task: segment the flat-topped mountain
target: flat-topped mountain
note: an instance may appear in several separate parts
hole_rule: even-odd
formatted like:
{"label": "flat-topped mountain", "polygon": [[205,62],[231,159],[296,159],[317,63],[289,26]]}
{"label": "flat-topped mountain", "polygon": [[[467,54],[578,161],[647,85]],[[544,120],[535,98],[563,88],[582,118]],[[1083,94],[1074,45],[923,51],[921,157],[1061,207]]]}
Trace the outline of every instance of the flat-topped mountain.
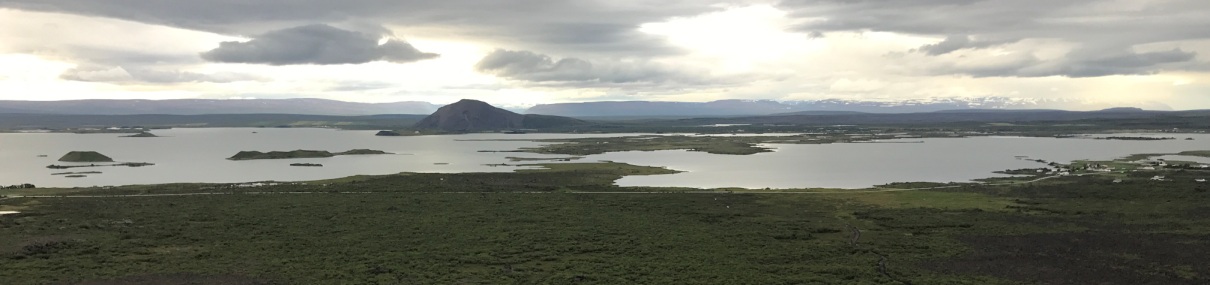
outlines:
{"label": "flat-topped mountain", "polygon": [[503,109],[495,107],[485,102],[467,99],[463,99],[455,103],[441,107],[435,112],[417,123],[414,127],[418,129],[429,129],[455,132],[547,128],[563,127],[588,124],[584,121],[567,117],[536,115],[522,115]]}

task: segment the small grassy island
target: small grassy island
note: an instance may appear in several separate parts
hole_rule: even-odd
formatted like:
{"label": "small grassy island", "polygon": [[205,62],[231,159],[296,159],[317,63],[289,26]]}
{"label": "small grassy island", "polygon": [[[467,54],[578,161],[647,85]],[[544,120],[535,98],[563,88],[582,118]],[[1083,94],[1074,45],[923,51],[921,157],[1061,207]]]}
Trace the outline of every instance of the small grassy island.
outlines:
{"label": "small grassy island", "polygon": [[65,162],[115,162],[112,158],[94,151],[71,151],[60,158],[58,161]]}
{"label": "small grassy island", "polygon": [[133,138],[149,138],[160,137],[150,132],[139,132],[141,133],[130,135],[122,136],[120,137]]}
{"label": "small grassy island", "polygon": [[272,151],[268,152],[252,151],[242,151],[227,159],[234,160],[246,160],[269,159],[283,159],[306,158],[322,158],[336,156],[332,153],[327,151],[303,150],[296,150],[292,151]]}
{"label": "small grassy island", "polygon": [[1111,140],[1127,140],[1146,141],[1169,140],[1175,140],[1175,137],[1135,137],[1113,136],[1108,137],[1098,138],[1096,139]]}
{"label": "small grassy island", "polygon": [[336,155],[373,155],[388,154],[392,154],[387,152],[379,150],[361,149],[355,149],[339,153],[336,153]]}
{"label": "small grassy island", "polygon": [[375,134],[377,136],[402,136],[402,134],[398,132],[393,131],[389,131],[383,130],[385,131],[380,131]]}
{"label": "small grassy island", "polygon": [[249,160],[272,159],[285,159],[308,158],[322,158],[331,157],[339,155],[361,155],[392,154],[390,153],[378,150],[362,149],[349,150],[349,151],[334,153],[328,151],[310,150],[278,151],[263,152],[257,151],[242,151],[227,159],[232,160]]}

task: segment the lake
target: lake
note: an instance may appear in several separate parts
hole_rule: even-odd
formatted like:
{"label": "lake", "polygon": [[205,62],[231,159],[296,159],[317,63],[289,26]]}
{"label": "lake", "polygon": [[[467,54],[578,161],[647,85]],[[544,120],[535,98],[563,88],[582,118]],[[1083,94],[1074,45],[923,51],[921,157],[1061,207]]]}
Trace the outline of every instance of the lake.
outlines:
{"label": "lake", "polygon": [[[1042,163],[1015,158],[1021,156],[1063,163],[1091,159],[1106,160],[1138,153],[1171,153],[1189,150],[1210,149],[1210,135],[1202,134],[1181,135],[1182,140],[1140,141],[1010,137],[989,137],[906,139],[887,141],[901,143],[856,143],[816,145],[772,144],[766,146],[776,148],[775,152],[732,156],[685,151],[621,152],[590,156],[589,159],[604,159],[640,165],[663,166],[688,172],[669,175],[651,176],[629,176],[616,182],[623,186],[652,186],[774,188],[812,187],[835,188],[860,188],[895,182],[962,182],[980,178],[1003,176],[992,173],[997,170],[1046,167]],[[1183,140],[1187,137],[1194,137],[1193,141]]]}
{"label": "lake", "polygon": [[[488,166],[492,164],[523,164],[507,161],[509,156],[554,158],[566,156],[500,152],[479,152],[483,150],[512,150],[543,145],[528,141],[481,141],[495,139],[537,139],[622,136],[618,134],[478,134],[435,136],[378,137],[371,131],[345,131],[324,129],[227,128],[187,128],[155,131],[159,138],[121,138],[119,134],[0,134],[0,185],[31,183],[41,187],[74,187],[189,182],[234,183],[260,181],[299,181],[335,178],[364,174],[373,175],[407,172],[510,172],[517,166]],[[894,143],[861,143],[810,145],[771,144],[775,152],[750,155],[721,155],[684,151],[618,152],[589,156],[576,162],[608,160],[639,165],[662,166],[688,172],[670,175],[625,177],[616,183],[625,186],[657,186],[775,188],[825,187],[830,188],[861,188],[885,183],[910,181],[959,182],[994,176],[993,170],[1042,167],[1039,163],[1015,158],[1019,156],[1063,162],[1082,159],[1109,159],[1136,153],[1170,153],[1188,150],[1210,149],[1210,134],[1181,134],[1179,140],[1145,141],[1001,137],[912,139],[886,141]],[[305,159],[234,161],[225,159],[242,150],[284,151],[297,149],[343,151],[354,149],[373,149],[396,153],[392,155],[343,156]],[[55,161],[62,155],[73,150],[95,150],[122,162],[151,162],[155,166],[46,169],[49,164],[71,165]],[[82,178],[53,177],[50,173],[100,171]],[[320,163],[325,167],[291,167],[289,163]]]}
{"label": "lake", "polygon": [[[507,156],[546,157],[567,157],[559,155],[478,152],[482,150],[513,150],[524,147],[535,147],[543,144],[524,141],[460,141],[491,139],[535,139],[610,136],[614,135],[545,134],[473,134],[463,135],[384,137],[374,136],[375,131],[344,131],[328,129],[290,128],[179,128],[152,132],[162,137],[150,138],[121,138],[122,134],[0,134],[0,185],[31,183],[41,187],[76,187],[191,182],[234,183],[260,181],[297,181],[336,178],[365,174],[374,175],[414,172],[452,173],[461,172],[511,172],[517,167],[494,167],[486,164],[520,164],[506,160]],[[339,152],[354,149],[372,149],[395,153],[391,155],[357,155],[300,159],[231,161],[226,159],[243,150],[268,151],[287,151],[299,149]],[[81,165],[56,161],[63,155],[72,150],[97,151],[120,162],[148,162],[156,165],[143,167],[99,167],[60,169],[47,169],[47,165]],[[100,171],[83,178],[70,178],[50,175],[54,173]],[[293,167],[290,163],[319,163],[324,167]]]}

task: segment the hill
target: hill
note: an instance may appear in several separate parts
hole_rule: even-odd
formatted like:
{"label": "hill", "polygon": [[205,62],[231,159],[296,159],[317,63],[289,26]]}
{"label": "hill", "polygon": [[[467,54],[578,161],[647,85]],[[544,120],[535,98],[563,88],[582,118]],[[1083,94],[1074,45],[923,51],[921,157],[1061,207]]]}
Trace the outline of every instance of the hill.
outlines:
{"label": "hill", "polygon": [[150,100],[77,100],[55,101],[22,101],[0,100],[0,113],[50,114],[71,115],[128,115],[151,114],[178,115],[223,114],[294,114],[317,115],[338,115],[343,116],[389,114],[427,114],[436,109],[436,105],[427,102],[361,103],[309,98],[297,99],[251,99],[229,100],[193,99]]}
{"label": "hill", "polygon": [[113,162],[114,160],[109,157],[94,151],[71,151],[60,158],[58,161],[65,162]]}
{"label": "hill", "polygon": [[437,130],[453,132],[502,130],[555,128],[588,124],[584,121],[567,117],[540,115],[522,115],[503,109],[495,107],[482,101],[464,99],[455,103],[441,107],[437,111],[415,124],[414,128],[419,129]]}

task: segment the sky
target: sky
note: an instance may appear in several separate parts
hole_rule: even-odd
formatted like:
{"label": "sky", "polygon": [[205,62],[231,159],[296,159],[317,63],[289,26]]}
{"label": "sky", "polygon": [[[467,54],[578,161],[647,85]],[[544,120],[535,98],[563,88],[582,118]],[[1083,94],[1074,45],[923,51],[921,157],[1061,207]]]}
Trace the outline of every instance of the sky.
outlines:
{"label": "sky", "polygon": [[425,101],[446,104],[466,97],[512,107],[561,102],[636,100],[697,102],[726,99],[810,100],[841,99],[881,101],[963,97],[1001,97],[1083,100],[1127,105],[1139,102],[1156,102],[1178,109],[1210,109],[1210,0],[791,0],[781,1],[483,0],[402,1],[374,0],[206,0],[0,0],[0,100],[321,98],[361,102]]}

